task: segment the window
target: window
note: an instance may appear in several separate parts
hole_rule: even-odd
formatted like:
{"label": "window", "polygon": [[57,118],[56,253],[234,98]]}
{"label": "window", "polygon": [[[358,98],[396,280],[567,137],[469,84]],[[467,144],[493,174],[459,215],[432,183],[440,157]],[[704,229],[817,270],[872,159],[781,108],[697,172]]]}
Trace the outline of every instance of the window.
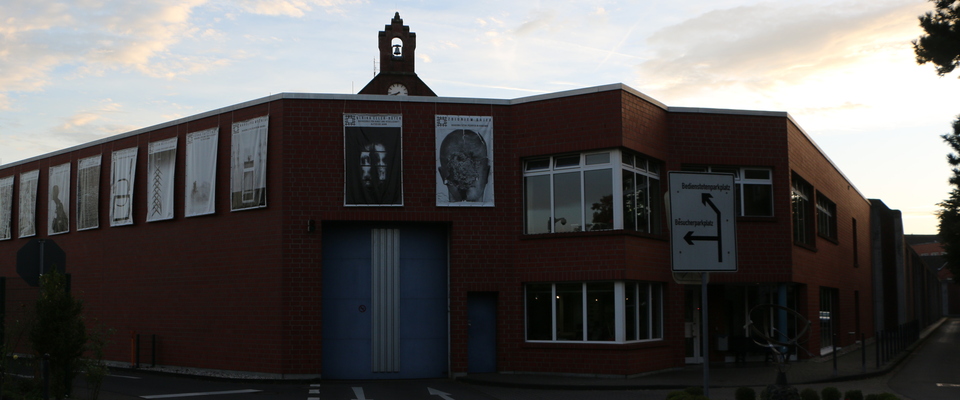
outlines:
{"label": "window", "polygon": [[749,217],[773,217],[773,193],[772,170],[768,168],[750,167],[706,166],[684,166],[683,171],[719,173],[733,173],[736,187],[735,199],[738,216]]}
{"label": "window", "polygon": [[617,150],[610,151],[556,156],[526,160],[524,164],[524,233],[532,234],[592,231],[624,229],[650,233],[661,233],[662,195],[659,176],[661,164],[640,156]]}
{"label": "window", "polygon": [[811,199],[812,191],[812,187],[798,176],[794,173],[793,177],[791,197],[793,216],[793,234],[795,243],[811,246],[815,246],[814,237],[814,223],[813,208]]}
{"label": "window", "polygon": [[834,343],[835,334],[838,330],[839,315],[837,315],[839,295],[839,290],[834,288],[820,287],[820,311],[819,315],[821,350],[821,354],[825,354]]}
{"label": "window", "polygon": [[661,222],[661,208],[660,172],[658,163],[650,161],[646,158],[628,153],[623,153],[622,161],[623,207],[623,229],[641,232],[659,233]]}
{"label": "window", "polygon": [[817,214],[817,230],[819,235],[827,239],[835,241],[837,240],[837,229],[836,208],[835,204],[819,192],[817,192],[816,204]]}
{"label": "window", "polygon": [[663,338],[662,319],[662,289],[659,283],[627,282],[574,282],[570,283],[538,283],[526,285],[526,341],[590,342],[608,342],[615,343],[659,339]]}

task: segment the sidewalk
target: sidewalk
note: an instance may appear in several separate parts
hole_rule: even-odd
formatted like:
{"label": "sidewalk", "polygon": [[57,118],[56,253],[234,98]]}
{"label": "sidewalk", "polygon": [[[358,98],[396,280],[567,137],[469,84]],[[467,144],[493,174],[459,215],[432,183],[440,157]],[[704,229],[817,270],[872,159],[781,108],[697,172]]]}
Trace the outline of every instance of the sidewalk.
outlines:
{"label": "sidewalk", "polygon": [[[509,373],[470,374],[457,379],[472,384],[532,389],[605,390],[661,390],[680,389],[692,386],[704,386],[704,373],[702,365],[693,365],[629,378],[614,378]],[[892,370],[947,319],[943,318],[922,331],[918,342],[909,347],[892,360],[876,368],[876,349],[873,342],[867,344],[864,349],[858,347],[848,351],[839,350],[835,369],[832,355],[789,363],[786,370],[787,382],[792,385],[833,382],[864,379],[885,375]],[[712,364],[709,370],[710,388],[763,387],[776,382],[777,366],[774,362],[751,362],[740,364]],[[865,367],[863,362],[863,349],[867,353]]]}

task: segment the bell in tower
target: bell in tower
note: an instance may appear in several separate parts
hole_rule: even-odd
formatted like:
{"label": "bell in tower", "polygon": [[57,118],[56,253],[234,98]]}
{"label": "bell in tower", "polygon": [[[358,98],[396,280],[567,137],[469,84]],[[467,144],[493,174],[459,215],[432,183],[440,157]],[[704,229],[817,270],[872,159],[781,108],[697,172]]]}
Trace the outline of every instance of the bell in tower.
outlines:
{"label": "bell in tower", "polygon": [[390,24],[385,26],[384,30],[379,32],[380,71],[364,88],[360,90],[359,94],[379,94],[433,96],[437,96],[415,73],[416,34],[407,26],[403,25],[403,21],[400,17],[399,12],[396,12]]}

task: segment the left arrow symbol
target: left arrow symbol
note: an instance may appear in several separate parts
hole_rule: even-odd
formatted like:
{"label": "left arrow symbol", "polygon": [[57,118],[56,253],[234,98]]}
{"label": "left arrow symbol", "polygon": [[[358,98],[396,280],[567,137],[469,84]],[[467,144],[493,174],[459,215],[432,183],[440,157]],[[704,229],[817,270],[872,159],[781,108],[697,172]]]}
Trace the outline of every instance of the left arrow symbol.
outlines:
{"label": "left arrow symbol", "polygon": [[438,396],[443,399],[446,400],[454,400],[449,393],[447,393],[431,388],[428,387],[428,391],[429,395],[434,396]]}

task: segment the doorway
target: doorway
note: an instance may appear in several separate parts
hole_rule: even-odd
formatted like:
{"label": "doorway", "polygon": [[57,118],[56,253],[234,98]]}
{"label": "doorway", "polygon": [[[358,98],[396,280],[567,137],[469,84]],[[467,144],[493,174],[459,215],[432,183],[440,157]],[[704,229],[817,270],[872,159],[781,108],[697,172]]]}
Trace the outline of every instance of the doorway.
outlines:
{"label": "doorway", "polygon": [[469,292],[467,301],[468,315],[468,373],[491,373],[497,371],[497,292]]}
{"label": "doorway", "polygon": [[701,331],[701,287],[698,285],[684,285],[685,291],[684,333],[685,347],[685,362],[688,364],[701,364],[703,361],[702,354]]}

